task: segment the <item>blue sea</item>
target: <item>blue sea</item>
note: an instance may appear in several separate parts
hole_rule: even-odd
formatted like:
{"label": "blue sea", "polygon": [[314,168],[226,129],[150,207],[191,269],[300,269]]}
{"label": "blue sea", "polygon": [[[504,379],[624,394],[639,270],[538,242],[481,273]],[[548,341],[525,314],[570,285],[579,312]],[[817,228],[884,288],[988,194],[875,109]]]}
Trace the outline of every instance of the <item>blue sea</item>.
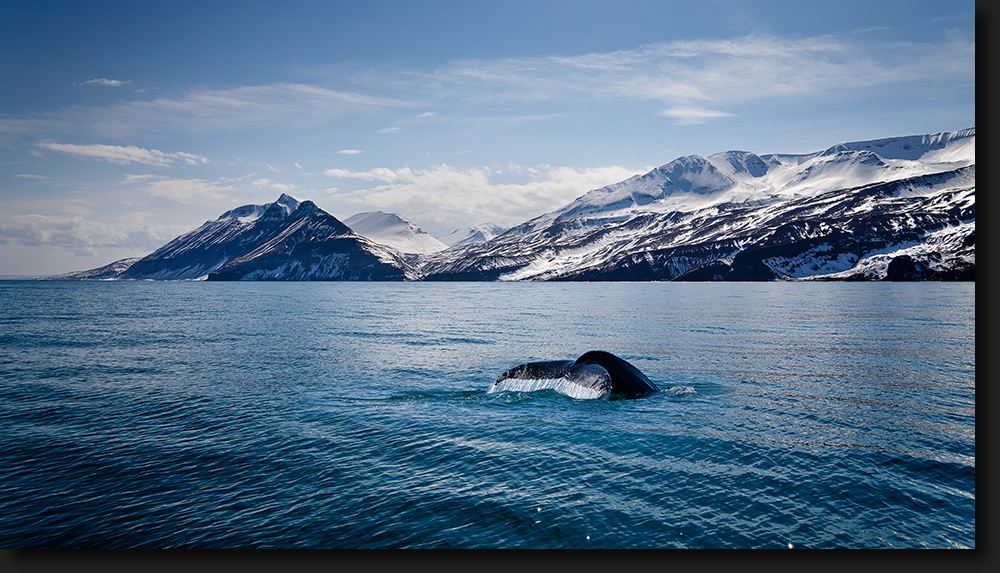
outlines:
{"label": "blue sea", "polygon": [[[275,283],[6,281],[0,292],[0,548],[976,548],[975,283]],[[641,399],[580,400],[550,391],[486,394],[496,375],[522,362],[573,359],[591,349],[607,350],[633,363],[664,391]]]}

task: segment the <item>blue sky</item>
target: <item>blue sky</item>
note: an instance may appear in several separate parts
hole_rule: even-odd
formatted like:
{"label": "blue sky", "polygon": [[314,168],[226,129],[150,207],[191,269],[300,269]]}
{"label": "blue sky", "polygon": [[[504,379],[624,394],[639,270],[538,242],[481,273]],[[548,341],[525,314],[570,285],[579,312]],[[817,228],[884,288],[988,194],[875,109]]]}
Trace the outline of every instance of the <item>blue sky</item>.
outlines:
{"label": "blue sky", "polygon": [[141,256],[236,205],[271,202],[284,192],[313,202],[340,219],[371,209],[400,213],[434,235],[486,221],[517,223],[565,204],[588,191],[687,155],[739,149],[765,153],[808,153],[844,141],[955,130],[975,126],[975,3],[924,1],[547,1],[392,1],[242,2],[196,1],[59,2],[3,0],[0,25],[0,274],[47,274],[95,267],[128,256]]}

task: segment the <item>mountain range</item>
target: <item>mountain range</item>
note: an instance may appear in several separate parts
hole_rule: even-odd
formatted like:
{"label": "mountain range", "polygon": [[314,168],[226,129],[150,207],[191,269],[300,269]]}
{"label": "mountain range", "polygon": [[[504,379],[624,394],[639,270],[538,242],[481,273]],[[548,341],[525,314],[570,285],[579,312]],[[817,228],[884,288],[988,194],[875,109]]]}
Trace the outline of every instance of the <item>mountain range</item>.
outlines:
{"label": "mountain range", "polygon": [[584,194],[571,203],[509,229],[485,227],[458,231],[438,241],[398,215],[378,212],[356,214],[343,223],[311,203],[283,195],[273,204],[239,206],[140,259],[119,261],[101,268],[51,278],[67,279],[343,280],[694,280],[975,280],[975,128],[960,131],[843,143],[809,154],[758,154],[747,151],[729,151],[706,156],[686,155],[651,171]]}
{"label": "mountain range", "polygon": [[424,258],[419,272],[427,280],[768,280],[793,279],[864,280],[901,279],[975,280],[975,128],[954,132],[838,144],[819,152],[801,155],[759,155],[744,151],[730,151],[707,156],[684,156],[642,175],[586,193],[561,209],[536,217],[485,243],[444,251]]}

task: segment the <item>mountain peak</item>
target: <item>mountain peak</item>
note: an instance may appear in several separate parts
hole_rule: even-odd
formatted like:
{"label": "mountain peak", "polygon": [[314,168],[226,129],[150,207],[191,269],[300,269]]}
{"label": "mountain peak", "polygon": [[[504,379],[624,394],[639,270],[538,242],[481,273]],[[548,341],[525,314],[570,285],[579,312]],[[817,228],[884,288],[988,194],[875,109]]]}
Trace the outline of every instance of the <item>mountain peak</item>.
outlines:
{"label": "mountain peak", "polygon": [[285,209],[287,215],[299,208],[297,207],[304,202],[285,193],[282,193],[275,203]]}
{"label": "mountain peak", "polygon": [[82,279],[165,280],[399,280],[413,276],[413,271],[399,254],[357,236],[344,224],[309,201],[282,194],[277,201],[261,205],[245,205],[228,211],[222,216],[178,237],[141,259],[119,261],[106,267],[75,274]]}
{"label": "mountain peak", "polygon": [[768,170],[768,165],[763,159],[753,152],[733,150],[714,155],[725,161],[734,169],[735,173],[745,173],[756,178],[764,176]]}
{"label": "mountain peak", "polygon": [[395,213],[387,213],[380,211],[370,211],[356,214],[344,220],[345,224],[357,233],[377,243],[392,247],[403,253],[415,254],[436,252],[445,249],[446,245],[433,237],[405,218]]}
{"label": "mountain peak", "polygon": [[311,203],[310,201],[302,201],[284,193],[283,192],[275,202],[261,205],[251,204],[240,206],[225,212],[217,219],[239,218],[249,221],[265,216],[274,219],[279,219],[291,214],[302,204]]}
{"label": "mountain peak", "polygon": [[371,211],[354,214],[343,222],[354,228],[355,224],[360,227],[370,227],[375,226],[384,227],[388,225],[402,225],[404,226],[412,224],[407,220],[396,213],[386,213],[382,211]]}

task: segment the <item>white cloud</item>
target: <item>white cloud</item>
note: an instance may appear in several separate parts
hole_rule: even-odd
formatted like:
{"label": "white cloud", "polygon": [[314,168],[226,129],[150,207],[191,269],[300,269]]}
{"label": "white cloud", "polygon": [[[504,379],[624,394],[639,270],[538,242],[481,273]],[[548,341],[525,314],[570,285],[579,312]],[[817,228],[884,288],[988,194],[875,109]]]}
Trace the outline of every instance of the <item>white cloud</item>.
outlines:
{"label": "white cloud", "polygon": [[901,86],[975,84],[975,40],[955,37],[944,43],[861,43],[830,36],[795,38],[754,35],[734,39],[683,41],[653,44],[630,50],[569,56],[454,61],[428,74],[408,70],[404,75],[441,99],[457,98],[475,106],[508,105],[515,103],[601,101],[614,103],[644,100],[661,104],[677,122],[702,122],[731,114],[722,108],[748,103],[788,98],[845,97],[868,94],[870,90]]}
{"label": "white cloud", "polygon": [[660,112],[660,116],[674,118],[677,125],[691,125],[698,124],[722,117],[730,117],[735,115],[731,113],[720,111],[688,106],[689,107],[674,107]]}
{"label": "white cloud", "polygon": [[251,183],[256,189],[270,189],[286,193],[296,190],[296,185],[277,183],[265,178],[258,178]]}
{"label": "white cloud", "polygon": [[151,196],[165,198],[179,203],[190,204],[208,202],[227,198],[229,194],[237,190],[232,186],[208,181],[201,179],[178,179],[156,178],[143,185],[140,190]]}
{"label": "white cloud", "polygon": [[72,252],[80,256],[94,256],[97,248],[112,247],[135,248],[148,248],[152,245],[157,246],[178,235],[177,227],[159,227],[142,222],[137,218],[130,220],[123,220],[115,224],[102,223],[80,216],[56,216],[31,214],[0,217],[0,243],[10,243],[26,246],[51,246]]}
{"label": "white cloud", "polygon": [[324,170],[324,174],[331,177],[340,178],[351,178],[372,181],[378,180],[391,183],[401,179],[412,179],[413,175],[409,168],[403,168],[395,170],[381,167],[377,167],[367,171],[357,171],[335,168]]}
{"label": "white cloud", "polygon": [[160,179],[163,177],[158,175],[148,174],[125,174],[125,181],[131,183],[131,182],[144,181],[152,179]]}
{"label": "white cloud", "polygon": [[337,154],[348,155],[356,155],[364,153],[362,152],[364,151],[353,149],[344,149],[336,152]]}
{"label": "white cloud", "polygon": [[[505,168],[487,167],[456,169],[445,164],[423,170],[375,168],[367,171],[353,171],[341,169],[327,169],[324,174],[336,178],[383,182],[377,186],[349,192],[337,191],[338,196],[365,206],[402,213],[429,230],[449,231],[455,227],[487,221],[523,221],[566,204],[590,190],[620,181],[642,172],[617,166],[586,169],[544,166],[529,168],[511,165]],[[514,183],[497,181],[526,176],[529,181]]]}
{"label": "white cloud", "polygon": [[36,146],[47,150],[65,153],[81,158],[102,160],[123,165],[131,163],[136,163],[159,167],[167,167],[179,164],[188,165],[196,165],[210,163],[207,157],[183,152],[169,153],[154,149],[146,149],[134,146],[119,146],[99,144],[83,144],[41,143]]}
{"label": "white cloud", "polygon": [[309,127],[365,112],[390,107],[406,107],[412,105],[404,101],[354,92],[333,90],[315,85],[279,83],[218,90],[193,90],[182,96],[132,101],[101,108],[76,108],[70,111],[76,120],[85,122],[110,135],[121,136],[137,131],[157,130],[200,132],[219,129],[239,129],[264,126]]}
{"label": "white cloud", "polygon": [[93,85],[111,87],[119,87],[132,84],[131,80],[116,80],[104,78],[96,78],[84,82],[80,85]]}
{"label": "white cloud", "polygon": [[122,139],[142,134],[204,133],[221,130],[233,131],[266,128],[310,128],[391,108],[410,108],[416,106],[408,101],[358,92],[337,90],[306,84],[277,83],[273,84],[243,86],[220,90],[192,89],[183,94],[119,102],[103,106],[72,106],[56,112],[38,114],[29,118],[0,118],[0,141],[31,135],[37,140],[55,133],[84,132],[93,137]]}
{"label": "white cloud", "polygon": [[[975,38],[953,36],[944,41],[889,42],[849,33],[843,36],[791,37],[756,35],[733,38],[655,43],[630,50],[567,56],[452,61],[435,69],[376,69],[347,78],[330,78],[343,87],[339,89],[299,83],[279,83],[218,89],[194,89],[182,94],[123,102],[103,107],[76,106],[30,119],[0,119],[0,137],[58,132],[81,127],[96,137],[127,137],[137,133],[196,133],[278,127],[309,128],[370,115],[378,121],[393,121],[377,114],[389,109],[412,109],[405,123],[435,115],[429,108],[447,105],[449,120],[503,116],[503,120],[527,115],[517,104],[550,104],[553,108],[529,110],[539,118],[554,110],[597,102],[621,107],[646,102],[653,109],[697,108],[735,114],[737,105],[808,98],[812,101],[867,97],[880,90],[892,90],[892,94],[965,89],[975,84]],[[391,125],[375,131],[392,134],[399,126]],[[723,116],[701,116],[700,122]]]}

